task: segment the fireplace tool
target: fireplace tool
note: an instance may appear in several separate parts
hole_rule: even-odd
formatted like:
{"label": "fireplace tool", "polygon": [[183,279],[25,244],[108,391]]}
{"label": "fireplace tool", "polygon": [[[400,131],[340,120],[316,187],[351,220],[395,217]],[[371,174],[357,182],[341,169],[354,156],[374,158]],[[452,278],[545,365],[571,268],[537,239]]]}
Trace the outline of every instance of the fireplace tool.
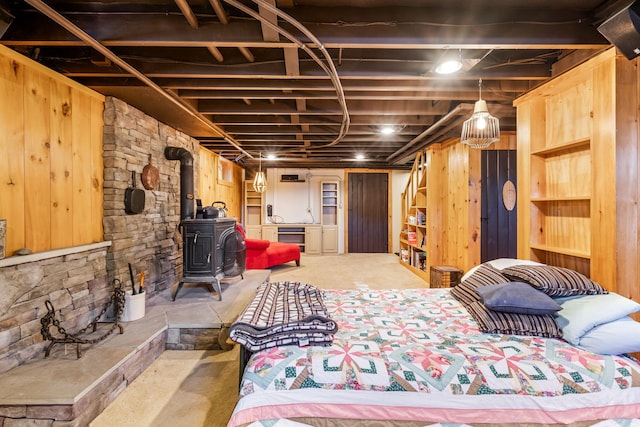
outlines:
{"label": "fireplace tool", "polygon": [[[118,279],[114,279],[114,291],[112,297],[106,302],[104,307],[91,323],[82,329],[75,333],[68,333],[56,317],[56,311],[53,304],[50,300],[45,301],[45,305],[48,311],[46,315],[40,320],[42,325],[41,332],[44,339],[51,341],[45,351],[45,358],[48,357],[53,346],[58,343],[67,343],[76,344],[76,350],[77,358],[81,357],[81,353],[80,344],[95,344],[107,338],[118,326],[120,334],[124,332],[123,327],[120,321],[124,307],[125,298],[125,292],[122,287],[121,283]],[[108,309],[115,301],[116,318],[110,329],[106,331],[103,335],[89,339],[80,337],[90,328],[92,328],[92,332],[96,332],[97,324],[104,315]],[[52,325],[56,327],[62,338],[53,337],[50,331]]]}

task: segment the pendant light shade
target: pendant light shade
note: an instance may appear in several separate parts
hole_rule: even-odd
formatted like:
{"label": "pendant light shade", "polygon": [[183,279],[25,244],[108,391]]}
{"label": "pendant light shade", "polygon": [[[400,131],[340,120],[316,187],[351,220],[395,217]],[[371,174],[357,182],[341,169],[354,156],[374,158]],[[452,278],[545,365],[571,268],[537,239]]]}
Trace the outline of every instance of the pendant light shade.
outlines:
{"label": "pendant light shade", "polygon": [[260,193],[262,193],[266,191],[267,187],[267,182],[265,173],[262,171],[261,167],[261,163],[262,157],[260,152],[259,166],[259,170],[256,174],[253,181],[253,186],[254,190]]}
{"label": "pendant light shade", "polygon": [[481,97],[481,88],[482,80],[479,81],[480,93],[479,100],[475,103],[473,115],[464,122],[462,130],[461,143],[466,144],[473,148],[486,148],[495,142],[500,140],[499,120],[491,115],[488,111],[486,102]]}

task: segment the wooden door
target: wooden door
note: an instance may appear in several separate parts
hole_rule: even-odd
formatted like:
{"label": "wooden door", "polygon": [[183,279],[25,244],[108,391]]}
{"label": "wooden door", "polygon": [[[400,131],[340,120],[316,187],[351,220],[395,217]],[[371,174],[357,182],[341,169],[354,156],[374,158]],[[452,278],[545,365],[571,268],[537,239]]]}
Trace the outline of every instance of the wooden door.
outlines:
{"label": "wooden door", "polygon": [[[507,209],[509,202],[508,188],[505,190],[505,182],[512,181],[514,190],[517,186],[516,169],[516,150],[483,150],[482,155],[482,165],[481,226],[481,262],[487,261],[498,258],[517,258],[517,226],[515,205],[511,210]],[[515,197],[515,192],[510,195]]]}
{"label": "wooden door", "polygon": [[348,253],[387,253],[389,244],[388,191],[388,173],[348,173]]}

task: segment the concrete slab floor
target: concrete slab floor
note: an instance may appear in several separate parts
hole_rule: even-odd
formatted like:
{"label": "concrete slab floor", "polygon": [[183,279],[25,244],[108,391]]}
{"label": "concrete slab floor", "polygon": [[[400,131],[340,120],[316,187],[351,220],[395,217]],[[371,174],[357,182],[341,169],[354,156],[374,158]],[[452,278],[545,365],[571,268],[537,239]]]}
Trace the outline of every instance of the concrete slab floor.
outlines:
{"label": "concrete slab floor", "polygon": [[[90,427],[143,427],[147,426],[160,427],[197,426],[219,427],[226,426],[238,397],[239,346],[228,352],[218,351],[166,351],[128,387],[91,423]],[[355,254],[328,256],[308,256],[303,254],[300,268],[291,263],[275,267],[271,270],[270,281],[299,281],[316,285],[326,289],[386,289],[401,289],[427,287],[428,284],[399,264],[398,257],[392,254]],[[193,289],[191,297],[205,289]],[[188,290],[184,295],[183,303],[190,297]],[[183,296],[183,288],[176,302]],[[237,308],[226,312],[235,312]]]}

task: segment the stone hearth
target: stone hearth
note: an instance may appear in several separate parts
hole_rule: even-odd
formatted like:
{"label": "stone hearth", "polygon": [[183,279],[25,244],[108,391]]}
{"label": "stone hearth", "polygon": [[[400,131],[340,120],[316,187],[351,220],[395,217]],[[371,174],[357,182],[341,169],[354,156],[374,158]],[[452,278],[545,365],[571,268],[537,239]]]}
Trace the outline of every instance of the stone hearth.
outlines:
{"label": "stone hearth", "polygon": [[226,331],[253,297],[258,286],[269,279],[269,270],[248,270],[243,277],[223,279],[222,284],[224,299],[220,301],[203,285],[186,284],[176,301],[171,301],[171,289],[166,290],[148,300],[146,315],[140,320],[124,323],[125,330],[122,335],[117,332],[95,346],[84,345],[81,359],[76,358],[75,345],[55,344],[49,358],[30,361],[0,376],[0,425],[77,426],[87,426],[98,414],[166,349],[219,349],[225,346]]}

